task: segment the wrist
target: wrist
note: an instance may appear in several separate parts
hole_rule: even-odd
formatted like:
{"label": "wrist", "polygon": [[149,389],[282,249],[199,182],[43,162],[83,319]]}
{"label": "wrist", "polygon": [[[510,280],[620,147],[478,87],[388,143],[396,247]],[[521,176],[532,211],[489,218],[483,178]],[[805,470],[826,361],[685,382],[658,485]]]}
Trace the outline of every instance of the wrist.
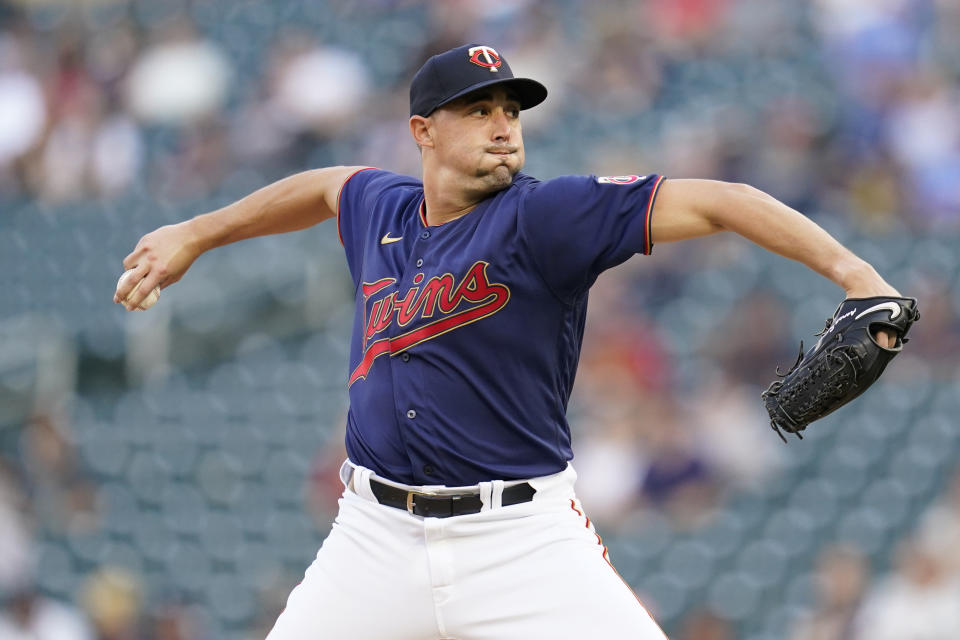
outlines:
{"label": "wrist", "polygon": [[195,256],[199,256],[206,251],[217,246],[216,235],[213,225],[207,214],[203,214],[183,222],[179,223],[185,236],[184,240],[184,244]]}
{"label": "wrist", "polygon": [[899,292],[885,281],[874,268],[873,266],[859,258],[854,258],[840,262],[836,265],[833,276],[834,281],[844,289],[847,298],[857,298],[879,296],[900,296]]}

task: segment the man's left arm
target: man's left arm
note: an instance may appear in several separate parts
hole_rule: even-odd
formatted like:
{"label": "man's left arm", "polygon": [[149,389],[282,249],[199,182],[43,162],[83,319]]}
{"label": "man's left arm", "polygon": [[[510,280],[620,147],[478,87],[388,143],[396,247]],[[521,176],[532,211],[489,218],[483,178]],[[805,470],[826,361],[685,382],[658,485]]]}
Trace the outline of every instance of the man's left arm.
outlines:
{"label": "man's left arm", "polygon": [[[871,265],[857,256],[810,219],[764,192],[748,185],[696,179],[668,179],[661,184],[652,213],[651,232],[653,243],[673,242],[703,236],[722,231],[732,231],[775,253],[802,263],[842,287],[849,299],[877,296],[899,297],[898,291],[884,280]],[[881,331],[877,337],[882,346],[893,346],[896,336]]]}

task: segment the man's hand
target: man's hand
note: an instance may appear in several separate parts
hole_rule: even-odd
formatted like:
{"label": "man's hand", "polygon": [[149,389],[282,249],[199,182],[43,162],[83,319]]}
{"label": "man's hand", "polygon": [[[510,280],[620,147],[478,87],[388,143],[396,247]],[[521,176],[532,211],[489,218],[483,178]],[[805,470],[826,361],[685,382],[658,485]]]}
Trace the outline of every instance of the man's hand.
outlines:
{"label": "man's hand", "polygon": [[[127,310],[136,309],[147,295],[157,286],[164,288],[178,281],[202,252],[198,245],[197,239],[190,226],[190,221],[161,227],[141,238],[133,251],[123,261],[124,270],[133,270],[133,275],[118,286],[114,298],[114,302],[123,304]],[[126,298],[142,278],[142,283],[131,299]]]}
{"label": "man's hand", "polygon": [[875,334],[875,338],[880,346],[887,348],[893,348],[896,343],[896,335],[886,330],[880,330]]}

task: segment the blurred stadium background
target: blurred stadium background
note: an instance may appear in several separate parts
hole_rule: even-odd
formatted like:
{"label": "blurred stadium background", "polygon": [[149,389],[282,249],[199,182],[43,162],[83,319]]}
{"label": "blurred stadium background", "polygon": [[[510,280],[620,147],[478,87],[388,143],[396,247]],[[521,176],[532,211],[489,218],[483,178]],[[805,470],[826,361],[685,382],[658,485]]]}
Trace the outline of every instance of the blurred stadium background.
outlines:
{"label": "blurred stadium background", "polygon": [[649,173],[748,182],[805,211],[921,303],[912,343],[873,391],[785,447],[766,424],[758,393],[839,302],[842,292],[818,276],[730,236],[658,249],[602,277],[591,298],[591,319],[571,413],[580,493],[618,568],[676,640],[954,639],[960,636],[960,384],[958,380],[960,282],[960,4],[952,0],[680,0],[617,1],[163,0],[110,1],[0,0],[0,637],[4,639],[191,640],[263,637],[330,526],[339,489],[351,288],[333,226],[247,242],[208,254],[148,313],[128,315],[110,301],[123,258],[149,229],[221,206],[291,172],[331,164],[370,164],[417,176],[417,155],[406,130],[407,80],[429,54],[473,40],[499,46],[518,73],[542,79],[552,93],[545,105],[524,115],[529,173],[544,178],[569,173]]}

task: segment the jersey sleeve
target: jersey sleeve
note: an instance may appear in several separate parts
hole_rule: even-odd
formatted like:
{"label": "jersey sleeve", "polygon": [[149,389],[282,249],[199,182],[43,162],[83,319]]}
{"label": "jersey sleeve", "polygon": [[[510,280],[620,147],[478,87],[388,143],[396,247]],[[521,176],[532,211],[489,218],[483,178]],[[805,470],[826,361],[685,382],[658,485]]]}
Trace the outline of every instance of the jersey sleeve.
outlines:
{"label": "jersey sleeve", "polygon": [[373,168],[361,168],[349,176],[342,185],[338,196],[336,217],[340,242],[344,247],[348,266],[352,274],[358,274],[362,262],[365,243],[371,223],[376,201],[382,191],[391,181],[393,174]]}
{"label": "jersey sleeve", "polygon": [[625,261],[634,254],[649,254],[652,249],[650,229],[652,211],[658,189],[663,179],[659,174],[644,176],[566,176],[542,182],[531,188],[524,201],[519,220],[520,232],[544,280],[560,299],[570,300],[589,288],[601,272]]}

